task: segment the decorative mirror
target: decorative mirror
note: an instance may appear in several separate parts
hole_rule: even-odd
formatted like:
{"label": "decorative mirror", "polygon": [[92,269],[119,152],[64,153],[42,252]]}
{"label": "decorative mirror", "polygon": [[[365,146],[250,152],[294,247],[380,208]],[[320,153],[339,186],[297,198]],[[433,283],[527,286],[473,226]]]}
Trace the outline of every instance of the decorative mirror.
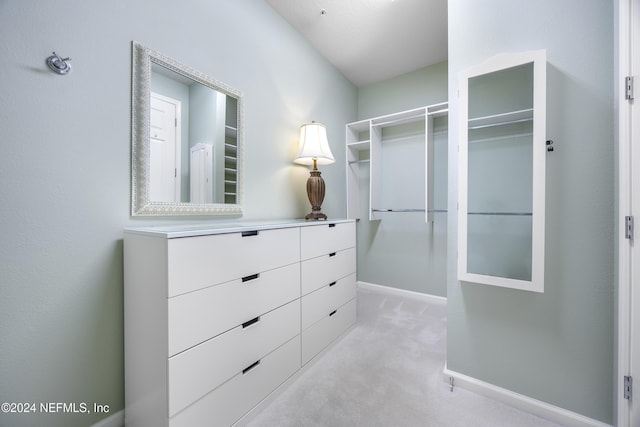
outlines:
{"label": "decorative mirror", "polygon": [[210,215],[242,215],[242,99],[239,91],[160,53],[133,41],[132,51],[132,216]]}
{"label": "decorative mirror", "polygon": [[458,177],[459,181],[458,206],[458,279],[464,281],[538,292],[544,292],[545,202],[546,108],[546,52],[538,51],[500,55],[460,73],[459,90],[459,152]]}

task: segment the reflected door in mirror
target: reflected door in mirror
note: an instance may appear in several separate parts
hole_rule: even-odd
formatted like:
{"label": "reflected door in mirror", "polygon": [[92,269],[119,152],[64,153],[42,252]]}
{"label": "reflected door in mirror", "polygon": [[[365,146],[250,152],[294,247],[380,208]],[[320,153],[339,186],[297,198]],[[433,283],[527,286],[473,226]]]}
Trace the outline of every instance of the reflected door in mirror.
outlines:
{"label": "reflected door in mirror", "polygon": [[175,202],[180,201],[180,174],[178,173],[180,164],[180,148],[181,144],[180,127],[181,105],[180,101],[155,93],[151,93],[150,122],[150,200],[160,202]]}

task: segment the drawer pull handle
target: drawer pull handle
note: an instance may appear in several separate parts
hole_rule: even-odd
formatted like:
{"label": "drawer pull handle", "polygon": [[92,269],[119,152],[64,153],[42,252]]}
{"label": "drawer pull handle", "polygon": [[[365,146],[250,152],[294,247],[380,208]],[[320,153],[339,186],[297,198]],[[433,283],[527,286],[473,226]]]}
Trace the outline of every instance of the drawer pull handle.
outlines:
{"label": "drawer pull handle", "polygon": [[335,281],[331,283],[327,286],[331,287],[337,284],[337,282]]}
{"label": "drawer pull handle", "polygon": [[242,370],[242,374],[244,375],[245,374],[260,364],[260,359],[249,366]]}
{"label": "drawer pull handle", "polygon": [[332,228],[336,226],[336,224],[334,223],[330,223],[332,224],[328,224],[329,228]]}
{"label": "drawer pull handle", "polygon": [[256,236],[260,233],[259,232],[258,230],[254,230],[250,231],[243,231],[242,233],[242,237]]}
{"label": "drawer pull handle", "polygon": [[337,310],[335,310],[333,311],[329,314],[330,317],[337,313]]}
{"label": "drawer pull handle", "polygon": [[336,252],[333,252],[329,254],[329,257],[333,257],[336,256]]}
{"label": "drawer pull handle", "polygon": [[243,277],[242,276],[242,280],[243,284],[245,282],[259,278],[259,273],[257,273],[255,274],[250,275]]}
{"label": "drawer pull handle", "polygon": [[260,316],[258,316],[242,324],[242,327],[243,329],[248,327],[260,321]]}

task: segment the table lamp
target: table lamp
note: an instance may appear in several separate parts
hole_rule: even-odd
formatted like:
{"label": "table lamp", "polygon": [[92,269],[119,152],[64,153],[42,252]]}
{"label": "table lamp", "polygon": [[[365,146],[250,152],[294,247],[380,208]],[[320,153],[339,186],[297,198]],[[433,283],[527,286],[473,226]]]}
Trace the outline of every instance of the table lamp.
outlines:
{"label": "table lamp", "polygon": [[299,150],[294,162],[305,165],[314,165],[307,182],[307,193],[312,209],[311,213],[306,215],[304,219],[311,220],[327,219],[327,216],[321,212],[321,207],[325,194],[325,184],[320,172],[317,168],[317,164],[330,164],[335,162],[328,143],[326,132],[326,127],[322,124],[314,122],[307,124],[303,124],[300,128],[300,133]]}

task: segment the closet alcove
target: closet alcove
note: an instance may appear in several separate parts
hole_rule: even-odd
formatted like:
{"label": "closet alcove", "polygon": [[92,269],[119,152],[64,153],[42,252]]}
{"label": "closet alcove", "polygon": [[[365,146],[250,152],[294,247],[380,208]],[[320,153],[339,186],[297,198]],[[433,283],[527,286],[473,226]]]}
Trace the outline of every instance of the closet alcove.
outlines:
{"label": "closet alcove", "polygon": [[346,125],[346,140],[347,209],[349,218],[358,220],[358,275],[360,283],[366,285],[380,285],[442,297],[446,295],[448,119],[448,103],[444,102],[353,122]]}

